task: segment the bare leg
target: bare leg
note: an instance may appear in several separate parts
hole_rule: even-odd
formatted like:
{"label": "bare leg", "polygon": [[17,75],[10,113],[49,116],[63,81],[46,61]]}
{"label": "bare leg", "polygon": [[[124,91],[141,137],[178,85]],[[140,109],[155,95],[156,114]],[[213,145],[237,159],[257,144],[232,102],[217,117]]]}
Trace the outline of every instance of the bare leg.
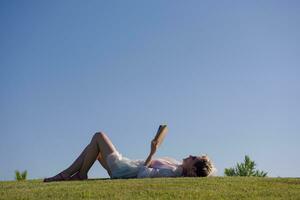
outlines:
{"label": "bare leg", "polygon": [[81,167],[85,156],[87,152],[88,146],[90,145],[87,145],[80,155],[78,157],[68,168],[61,172],[62,173],[67,177],[70,177],[71,176],[80,170]]}
{"label": "bare leg", "polygon": [[95,133],[89,145],[86,146],[86,147],[77,159],[66,169],[60,173],[55,176],[50,178],[44,179],[45,182],[64,180],[69,180],[73,174],[72,180],[81,179],[85,179],[87,178],[87,174],[89,170],[97,158],[100,163],[107,171],[110,176],[112,174],[111,173],[108,166],[106,162],[106,157],[111,153],[115,151],[116,151],[116,149],[110,140],[105,134],[101,132],[96,132],[98,133]]}
{"label": "bare leg", "polygon": [[44,182],[61,181],[66,180],[70,180],[72,175],[76,174],[80,169],[82,165],[84,158],[87,153],[87,150],[89,145],[87,145],[80,155],[77,158],[69,167],[58,174],[54,176],[49,178],[46,178],[45,177]]}
{"label": "bare leg", "polygon": [[107,136],[107,135],[101,132],[99,132],[94,135],[92,140],[88,148],[82,165],[79,171],[79,176],[82,180],[83,179],[87,178],[87,174],[89,170],[94,163],[99,157],[99,153],[100,155],[100,162],[105,169],[107,169],[108,173],[110,174],[110,173],[106,160],[107,155],[108,155],[112,153],[117,150],[116,149],[110,140]]}
{"label": "bare leg", "polygon": [[103,168],[105,168],[109,175],[110,176],[111,176],[111,172],[106,162],[107,161],[103,159],[101,155],[101,153],[99,153],[97,159]]}

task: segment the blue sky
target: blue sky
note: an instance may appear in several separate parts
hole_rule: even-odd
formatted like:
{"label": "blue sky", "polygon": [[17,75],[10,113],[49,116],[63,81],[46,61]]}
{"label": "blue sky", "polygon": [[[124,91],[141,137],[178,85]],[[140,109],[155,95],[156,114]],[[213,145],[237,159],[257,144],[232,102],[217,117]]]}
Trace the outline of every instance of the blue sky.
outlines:
{"label": "blue sky", "polygon": [[[180,160],[187,155],[206,153],[214,160],[219,175],[223,175],[224,168],[233,166],[247,154],[258,163],[258,168],[269,172],[269,176],[300,177],[300,162],[297,158],[300,151],[300,92],[300,5],[298,1],[70,1],[0,1],[0,158],[0,180],[13,180],[15,170],[28,170],[30,179],[48,177],[67,167],[89,142],[94,132],[103,131],[107,133],[117,148],[124,156],[134,159],[146,159],[150,149],[150,143],[160,123],[167,123],[170,131],[155,157],[170,156]],[[107,177],[106,172],[95,162],[88,177]]]}

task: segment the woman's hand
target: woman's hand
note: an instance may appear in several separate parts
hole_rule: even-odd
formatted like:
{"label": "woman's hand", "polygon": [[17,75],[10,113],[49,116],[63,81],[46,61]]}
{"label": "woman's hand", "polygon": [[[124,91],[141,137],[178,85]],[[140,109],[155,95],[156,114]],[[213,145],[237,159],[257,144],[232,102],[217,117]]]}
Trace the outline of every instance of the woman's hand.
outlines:
{"label": "woman's hand", "polygon": [[152,155],[155,154],[156,151],[158,147],[158,142],[156,140],[152,140],[151,143],[151,153]]}

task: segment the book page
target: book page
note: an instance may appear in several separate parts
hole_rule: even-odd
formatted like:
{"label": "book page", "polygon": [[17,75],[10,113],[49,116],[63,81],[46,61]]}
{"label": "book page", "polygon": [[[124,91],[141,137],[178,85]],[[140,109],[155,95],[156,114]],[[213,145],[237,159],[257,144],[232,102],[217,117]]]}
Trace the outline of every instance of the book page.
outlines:
{"label": "book page", "polygon": [[157,141],[157,147],[159,147],[163,141],[166,135],[168,130],[167,125],[160,125],[155,137],[156,138],[152,139]]}

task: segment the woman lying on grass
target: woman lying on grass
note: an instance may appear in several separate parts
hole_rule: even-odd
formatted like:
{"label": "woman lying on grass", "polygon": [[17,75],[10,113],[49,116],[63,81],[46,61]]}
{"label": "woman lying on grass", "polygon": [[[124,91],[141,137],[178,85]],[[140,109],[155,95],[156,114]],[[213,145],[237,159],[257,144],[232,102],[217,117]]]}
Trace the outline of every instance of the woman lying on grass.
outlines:
{"label": "woman lying on grass", "polygon": [[158,177],[203,177],[210,176],[214,173],[215,169],[210,159],[206,156],[190,156],[183,159],[181,163],[171,158],[152,159],[152,158],[156,151],[164,136],[164,132],[166,132],[166,126],[161,126],[156,136],[158,136],[151,141],[151,150],[149,155],[145,161],[141,160],[131,160],[121,155],[116,149],[106,134],[99,132],[94,134],[91,141],[75,161],[69,167],[53,177],[43,179],[45,182],[75,180],[85,180],[89,177],[87,175],[89,170],[96,160],[98,160],[102,166],[102,167],[106,169],[111,178],[135,178]]}

